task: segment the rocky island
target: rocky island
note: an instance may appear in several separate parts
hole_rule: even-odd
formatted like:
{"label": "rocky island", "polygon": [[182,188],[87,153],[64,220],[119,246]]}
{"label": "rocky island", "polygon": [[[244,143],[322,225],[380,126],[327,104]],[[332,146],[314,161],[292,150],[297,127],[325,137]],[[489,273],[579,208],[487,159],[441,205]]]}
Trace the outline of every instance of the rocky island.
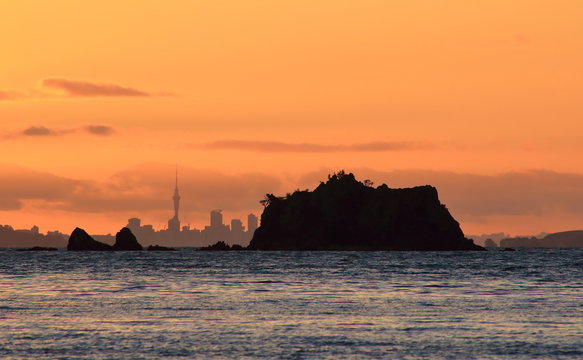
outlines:
{"label": "rocky island", "polygon": [[113,246],[113,250],[120,251],[139,251],[143,250],[143,248],[129,228],[123,227],[116,235],[116,241]]}
{"label": "rocky island", "polygon": [[268,193],[263,201],[265,208],[261,218],[261,225],[256,231],[247,249],[252,250],[402,250],[431,251],[466,250],[486,250],[465,237],[458,223],[439,200],[437,190],[429,185],[410,188],[393,189],[384,184],[375,188],[370,181],[360,182],[356,180],[353,174],[342,171],[329,177],[327,182],[323,182],[313,191],[297,191],[284,197],[278,197]]}
{"label": "rocky island", "polygon": [[67,251],[114,251],[112,246],[95,240],[83,229],[76,227],[71,234],[68,241],[67,247]]}
{"label": "rocky island", "polygon": [[116,240],[113,246],[95,240],[84,230],[78,227],[74,229],[69,238],[67,248],[68,251],[140,251],[144,249],[139,243],[131,231],[131,230],[126,227],[122,228],[116,235]]}

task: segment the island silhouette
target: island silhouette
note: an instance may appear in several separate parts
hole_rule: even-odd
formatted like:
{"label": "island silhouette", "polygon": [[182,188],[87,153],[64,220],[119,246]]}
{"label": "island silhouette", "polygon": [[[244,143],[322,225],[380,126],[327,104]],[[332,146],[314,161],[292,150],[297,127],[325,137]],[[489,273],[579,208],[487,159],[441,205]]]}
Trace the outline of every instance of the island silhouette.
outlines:
{"label": "island silhouette", "polygon": [[116,235],[116,241],[113,246],[113,250],[122,251],[139,251],[143,250],[142,245],[138,242],[136,238],[130,229],[124,226]]}
{"label": "island silhouette", "polygon": [[[69,238],[67,247],[67,251],[142,251],[143,249],[142,245],[138,242],[135,236],[129,228],[123,227],[116,235],[116,240],[113,246],[98,241],[94,239],[84,230],[78,227],[74,229]],[[157,245],[152,245],[147,248],[148,251],[172,251],[175,249]]]}
{"label": "island silhouette", "polygon": [[384,184],[374,188],[369,180],[358,182],[353,174],[341,171],[330,176],[313,191],[297,191],[282,198],[269,193],[262,202],[265,206],[261,219],[261,226],[256,230],[247,250],[403,250],[426,251],[476,250],[486,250],[465,237],[458,223],[439,200],[437,190],[429,185],[410,188],[393,189]]}
{"label": "island silhouette", "polygon": [[76,227],[71,234],[68,241],[67,248],[68,251],[112,251],[114,250],[113,246],[97,241],[92,237],[83,229]]}

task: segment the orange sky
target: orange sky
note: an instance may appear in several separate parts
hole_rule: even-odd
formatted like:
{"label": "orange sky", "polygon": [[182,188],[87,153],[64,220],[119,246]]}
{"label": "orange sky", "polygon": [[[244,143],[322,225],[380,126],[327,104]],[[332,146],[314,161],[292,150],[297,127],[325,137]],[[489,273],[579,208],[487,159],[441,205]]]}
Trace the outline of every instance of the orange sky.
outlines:
{"label": "orange sky", "polygon": [[583,4],[578,0],[527,0],[289,1],[162,1],[138,0],[86,2],[57,0],[46,2],[5,2],[0,15],[0,164],[0,224],[69,232],[77,225],[94,232],[115,232],[132,215],[161,227],[170,216],[174,164],[183,175],[182,221],[199,227],[208,223],[208,209],[223,208],[226,219],[252,212],[260,213],[261,194],[270,191],[282,194],[299,188],[312,188],[331,171],[342,169],[390,186],[437,185],[442,199],[467,233],[501,232],[527,234],[583,228],[583,142]]}

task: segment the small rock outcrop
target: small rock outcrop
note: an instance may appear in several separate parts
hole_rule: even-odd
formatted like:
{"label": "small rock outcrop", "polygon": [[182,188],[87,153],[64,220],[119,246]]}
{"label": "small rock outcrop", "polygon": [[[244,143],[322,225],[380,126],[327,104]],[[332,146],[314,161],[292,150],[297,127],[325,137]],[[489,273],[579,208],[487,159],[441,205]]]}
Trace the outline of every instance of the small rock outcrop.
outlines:
{"label": "small rock outcrop", "polygon": [[230,246],[223,241],[218,241],[217,243],[204,247],[200,248],[199,251],[224,251],[237,250],[241,250],[245,249],[240,245],[236,244]]}
{"label": "small rock outcrop", "polygon": [[143,250],[143,248],[129,228],[123,227],[116,235],[116,240],[113,246],[113,250],[120,251],[139,251]]}
{"label": "small rock outcrop", "polygon": [[86,231],[78,227],[74,229],[69,238],[67,248],[68,251],[112,251],[113,247],[107,244],[94,240]]}
{"label": "small rock outcrop", "polygon": [[313,191],[297,191],[284,197],[277,197],[269,193],[263,202],[265,208],[261,218],[261,225],[255,232],[247,249],[254,250],[410,250],[423,251],[486,250],[465,237],[458,223],[439,200],[437,190],[430,185],[401,189],[392,189],[384,184],[375,188],[370,181],[358,182],[353,174],[342,171],[329,177],[327,182],[323,182]]}
{"label": "small rock outcrop", "polygon": [[175,249],[173,248],[156,245],[150,245],[149,247],[148,245],[147,251],[175,251]]}
{"label": "small rock outcrop", "polygon": [[19,249],[16,250],[19,251],[58,251],[58,248],[49,247],[45,247],[35,246],[35,247]]}

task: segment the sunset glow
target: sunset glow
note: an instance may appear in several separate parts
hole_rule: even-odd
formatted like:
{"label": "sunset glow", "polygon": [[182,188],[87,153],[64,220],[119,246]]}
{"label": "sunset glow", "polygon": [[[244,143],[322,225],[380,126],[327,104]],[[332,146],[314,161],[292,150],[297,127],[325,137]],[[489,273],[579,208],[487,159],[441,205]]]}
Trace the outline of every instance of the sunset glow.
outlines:
{"label": "sunset glow", "polygon": [[0,224],[69,232],[78,225],[93,233],[113,233],[135,216],[160,229],[171,215],[175,168],[178,164],[183,223],[203,228],[211,209],[222,208],[227,220],[263,211],[259,202],[267,192],[278,194],[314,187],[330,173],[342,169],[355,173],[357,178],[396,188],[432,184],[466,234],[494,233],[533,234],[583,228],[583,4],[577,0],[535,0],[363,1],[325,0],[298,1],[142,0],[83,2],[66,0],[40,2],[16,1],[2,3],[0,14],[0,163]]}

